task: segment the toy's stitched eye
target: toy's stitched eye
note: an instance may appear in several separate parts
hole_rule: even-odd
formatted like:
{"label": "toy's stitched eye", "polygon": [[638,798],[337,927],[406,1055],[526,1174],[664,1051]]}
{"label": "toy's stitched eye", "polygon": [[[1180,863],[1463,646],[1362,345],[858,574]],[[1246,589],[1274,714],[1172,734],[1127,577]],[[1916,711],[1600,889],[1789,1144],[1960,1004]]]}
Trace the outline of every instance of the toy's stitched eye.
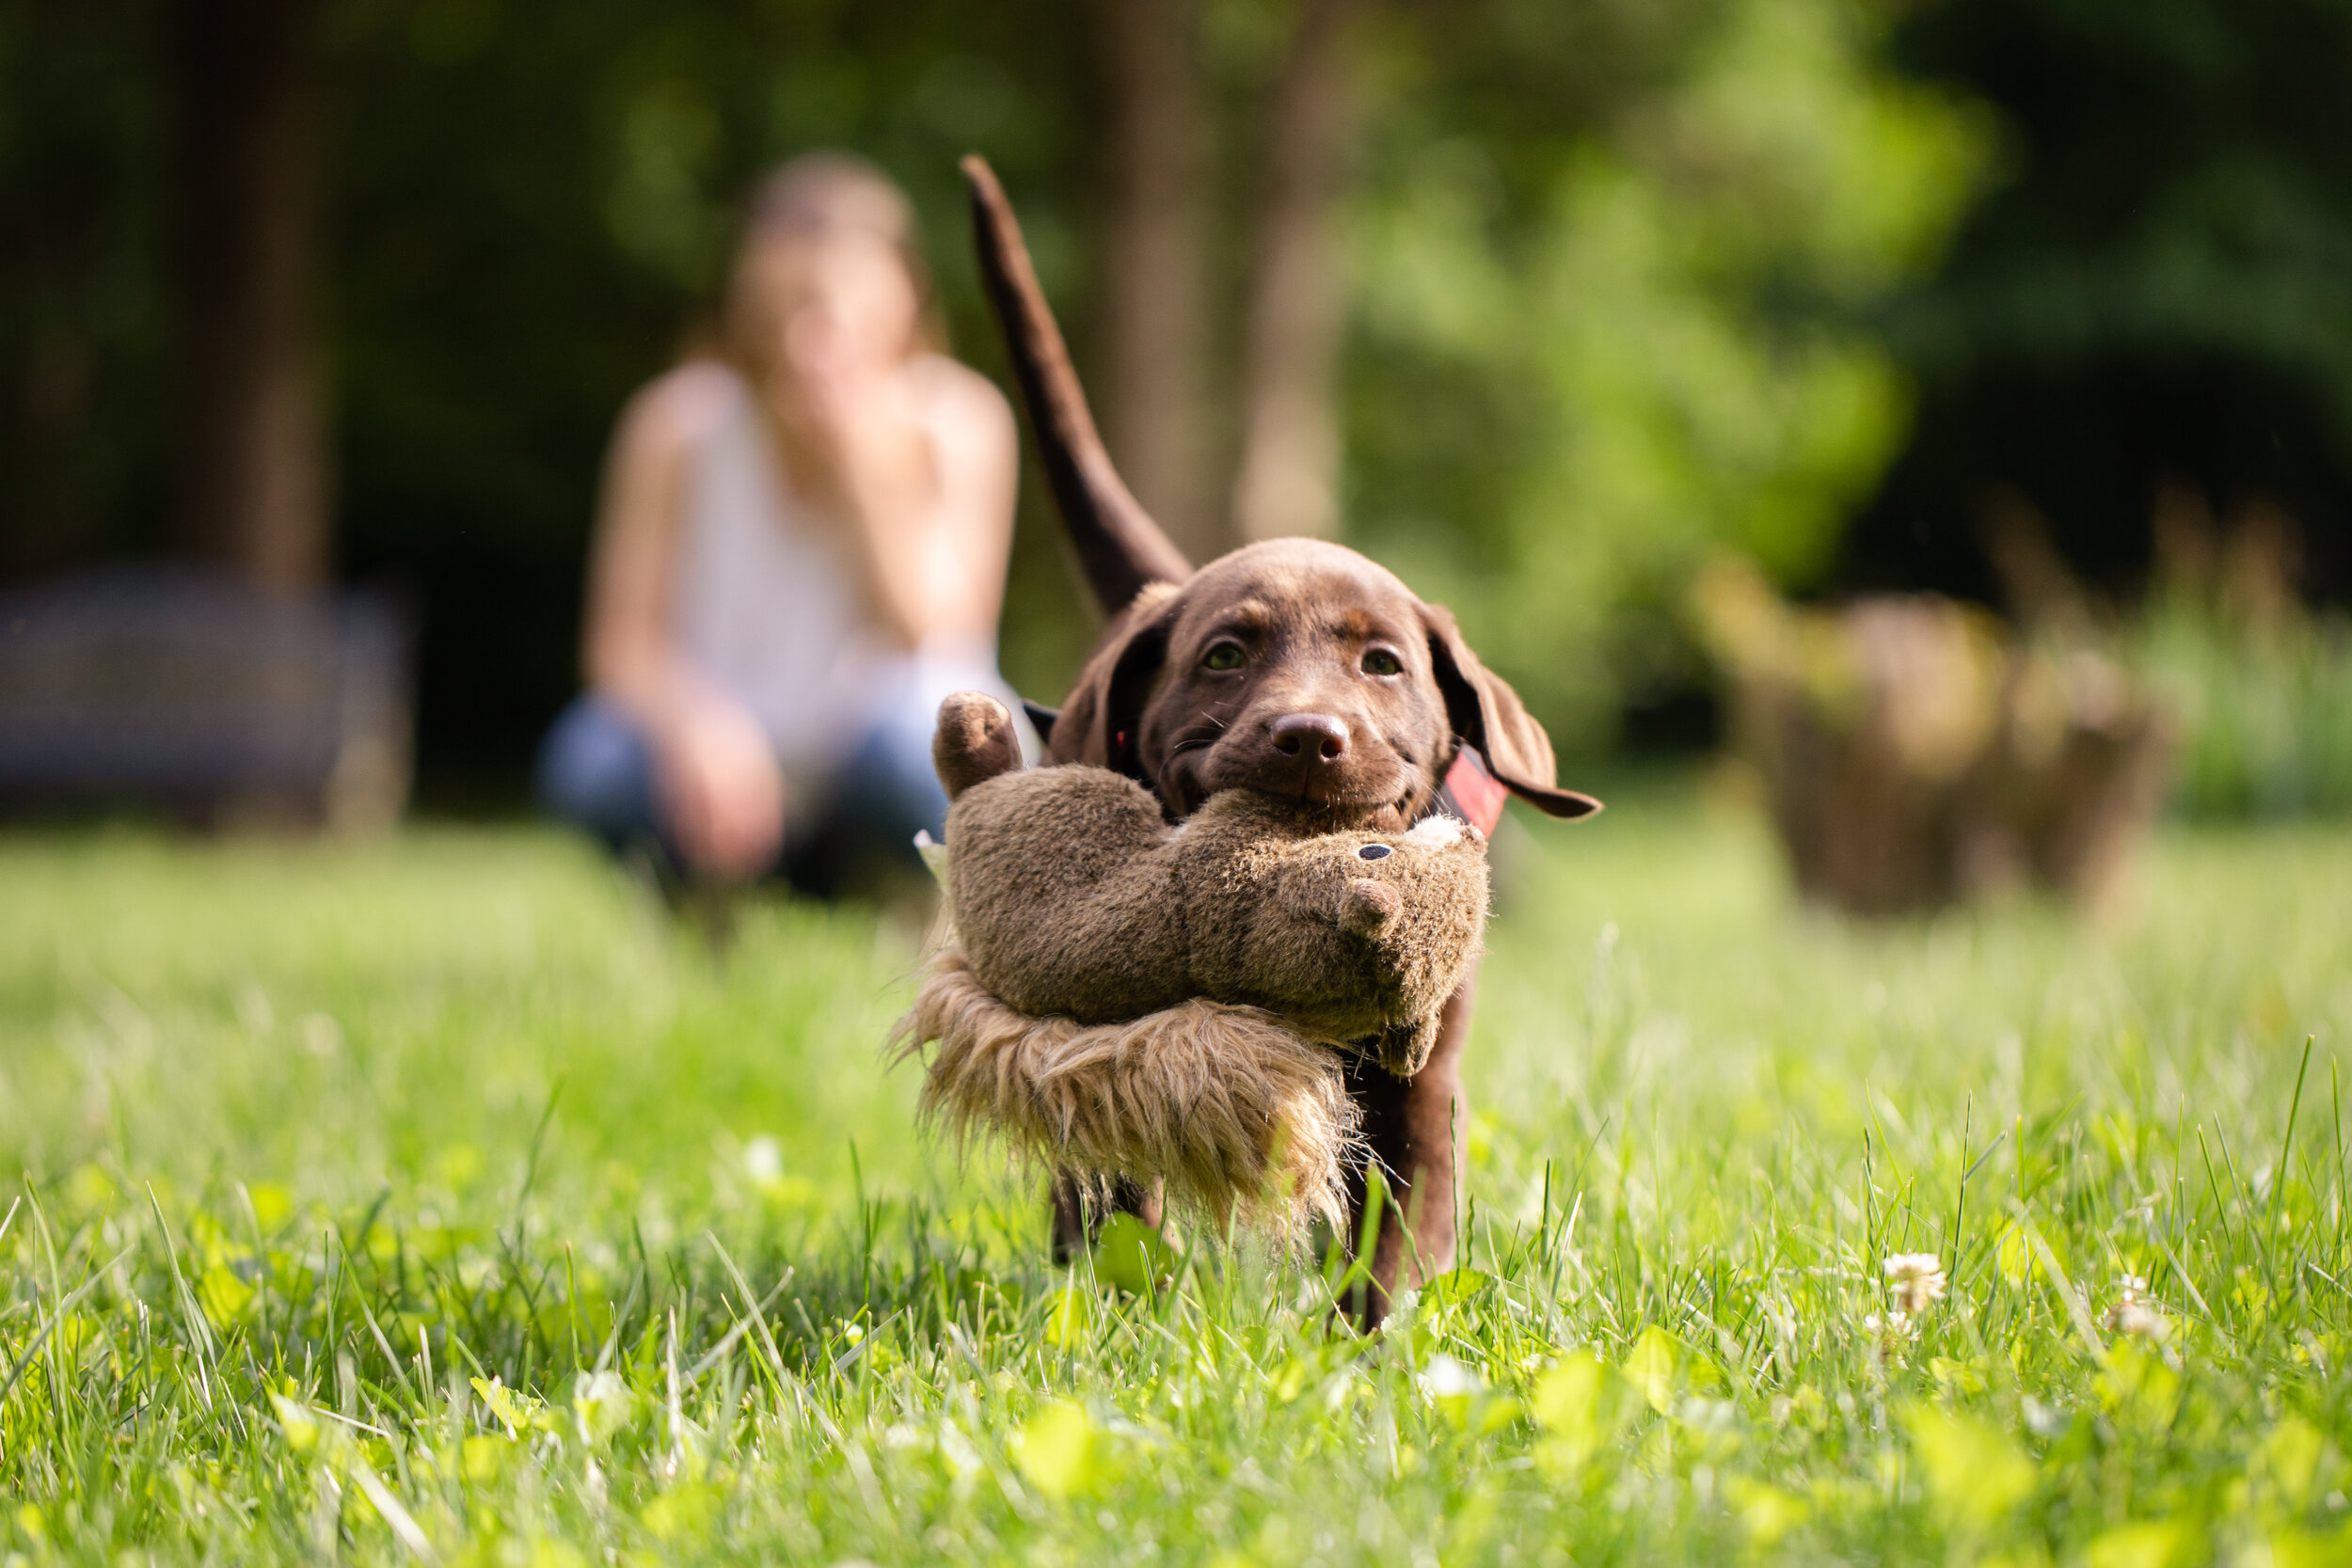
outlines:
{"label": "toy's stitched eye", "polygon": [[1362,655],[1361,667],[1366,673],[1376,675],[1394,675],[1402,673],[1402,664],[1396,653],[1385,648],[1372,648]]}
{"label": "toy's stitched eye", "polygon": [[1239,643],[1228,640],[1216,642],[1206,652],[1200,660],[1202,668],[1212,671],[1224,672],[1238,669],[1246,662],[1246,653]]}
{"label": "toy's stitched eye", "polygon": [[1377,861],[1389,857],[1393,851],[1390,846],[1379,844],[1369,844],[1360,847],[1358,852],[1359,858],[1368,861]]}

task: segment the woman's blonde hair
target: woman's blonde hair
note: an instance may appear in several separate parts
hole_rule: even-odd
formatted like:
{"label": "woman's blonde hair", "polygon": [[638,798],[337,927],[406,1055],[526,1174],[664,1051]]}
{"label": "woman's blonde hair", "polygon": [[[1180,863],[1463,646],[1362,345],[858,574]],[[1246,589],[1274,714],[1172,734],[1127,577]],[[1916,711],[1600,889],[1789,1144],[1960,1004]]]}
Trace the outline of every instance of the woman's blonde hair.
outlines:
{"label": "woman's blonde hair", "polygon": [[750,261],[761,246],[778,240],[821,240],[862,232],[885,242],[896,254],[914,287],[918,305],[911,347],[916,351],[946,352],[946,337],[922,249],[919,218],[905,192],[885,173],[864,158],[842,150],[821,150],[796,156],[759,180],[748,200],[722,312],[723,353],[748,372],[764,373],[771,352],[763,302],[756,298]]}

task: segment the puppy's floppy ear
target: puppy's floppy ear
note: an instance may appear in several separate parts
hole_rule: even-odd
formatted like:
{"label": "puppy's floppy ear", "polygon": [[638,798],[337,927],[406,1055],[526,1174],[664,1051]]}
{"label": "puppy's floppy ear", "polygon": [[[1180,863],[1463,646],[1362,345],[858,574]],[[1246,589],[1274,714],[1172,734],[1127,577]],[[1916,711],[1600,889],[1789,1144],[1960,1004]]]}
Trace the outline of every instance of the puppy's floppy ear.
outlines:
{"label": "puppy's floppy ear", "polygon": [[1601,810],[1601,802],[1587,795],[1556,787],[1556,766],[1549,737],[1506,682],[1485,669],[1464,641],[1450,612],[1440,606],[1423,604],[1421,609],[1435,673],[1454,732],[1481,754],[1487,770],[1497,782],[1549,816],[1578,818]]}
{"label": "puppy's floppy ear", "polygon": [[1164,664],[1178,591],[1170,584],[1152,584],[1113,622],[1052,725],[1045,759],[1053,764],[1084,763],[1105,768],[1140,780],[1144,776],[1137,757],[1141,709],[1152,684]]}

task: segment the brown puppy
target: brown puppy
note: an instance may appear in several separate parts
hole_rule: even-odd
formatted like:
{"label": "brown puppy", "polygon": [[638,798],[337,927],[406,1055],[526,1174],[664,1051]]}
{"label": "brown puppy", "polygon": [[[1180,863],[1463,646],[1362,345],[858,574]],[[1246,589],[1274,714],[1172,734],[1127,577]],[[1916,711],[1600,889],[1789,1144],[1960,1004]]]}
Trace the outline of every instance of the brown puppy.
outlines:
{"label": "brown puppy", "polygon": [[[1047,760],[1102,765],[1145,784],[1174,820],[1222,790],[1248,787],[1405,825],[1437,809],[1453,809],[1486,830],[1502,804],[1496,783],[1553,816],[1581,817],[1599,808],[1591,798],[1557,787],[1551,745],[1509,687],[1481,666],[1442,608],[1422,603],[1394,576],[1358,553],[1328,543],[1293,538],[1247,546],[1194,571],[1123,486],[1104,450],[1005,197],[984,161],[966,158],[981,274],[1003,328],[1048,479],[1083,570],[1111,623],[1048,735]],[[1372,1065],[1350,1069],[1350,1086],[1390,1193],[1359,1314],[1368,1327],[1380,1322],[1408,1249],[1422,1277],[1451,1266],[1454,1243],[1455,1130],[1464,1114],[1459,1060],[1470,1016],[1470,981],[1446,1003],[1434,1050],[1418,1074],[1400,1081]],[[1056,1241],[1063,1250],[1083,1245],[1093,1222],[1076,1183],[1056,1185]],[[1122,1202],[1156,1223],[1154,1195],[1127,1192]],[[1359,1235],[1367,1184],[1359,1178],[1352,1194]]]}

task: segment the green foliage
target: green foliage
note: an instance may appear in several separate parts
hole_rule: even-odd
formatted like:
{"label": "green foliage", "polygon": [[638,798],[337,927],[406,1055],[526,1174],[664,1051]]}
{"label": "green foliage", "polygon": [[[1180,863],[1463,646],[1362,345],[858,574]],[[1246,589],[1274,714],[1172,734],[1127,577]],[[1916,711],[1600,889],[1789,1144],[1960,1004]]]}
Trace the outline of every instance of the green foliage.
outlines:
{"label": "green foliage", "polygon": [[157,506],[159,464],[167,432],[150,393],[164,372],[171,341],[158,255],[169,221],[167,174],[153,154],[166,135],[167,106],[157,89],[154,53],[158,7],[146,0],[113,0],[66,7],[0,0],[0,206],[10,214],[0,245],[0,384],[8,388],[0,446],[0,571],[41,565],[126,531],[145,543],[160,534],[156,519],[125,531],[117,518]]}
{"label": "green foliage", "polygon": [[[955,349],[986,368],[1000,360],[974,275],[956,158],[981,147],[1020,193],[1047,286],[1084,314],[1086,278],[1072,210],[1086,180],[1084,41],[1047,6],[658,4],[630,0],[584,7],[536,0],[435,0],[416,7],[350,3],[339,8],[335,335],[343,446],[343,564],[353,574],[421,578],[426,619],[422,720],[431,752],[500,761],[520,758],[577,678],[576,620],[603,444],[625,399],[707,327],[742,195],[765,167],[813,146],[856,147],[906,185],[921,212]],[[1051,695],[1087,630],[1063,577],[1049,515],[1033,494],[1024,511],[1007,663],[1015,681]]]}
{"label": "green foliage", "polygon": [[[1358,225],[1369,360],[1356,387],[1355,501],[1367,538],[1429,594],[1453,600],[1482,646],[1566,739],[1602,740],[1624,692],[1677,672],[1683,646],[1672,625],[1680,585],[1702,556],[1727,546],[1753,555],[1784,586],[1814,582],[1828,563],[1846,511],[1869,488],[1906,431],[1905,384],[1867,325],[1869,310],[1932,261],[1985,162],[1987,128],[1957,102],[1897,81],[1883,64],[1876,12],[1848,0],[1739,0],[1704,18],[1683,61],[1656,95],[1561,145],[1518,214],[1510,212],[1496,149],[1469,135],[1405,138]],[[1501,417],[1456,422],[1438,407],[1462,381],[1475,381]]]}
{"label": "green foliage", "polygon": [[[1365,186],[1353,220],[1360,328],[1345,383],[1359,535],[1466,613],[1481,642],[1569,736],[1600,736],[1625,686],[1655,679],[1680,646],[1666,627],[1675,578],[1709,544],[1743,544],[1792,583],[1819,574],[1840,517],[1902,435],[1906,397],[1859,317],[1930,258],[1980,161],[1981,131],[1945,99],[1899,86],[1883,69],[1876,0],[1683,0],[1645,8],[1486,0],[1467,10],[1375,12],[1364,55]],[[328,311],[342,573],[403,585],[421,602],[426,757],[515,760],[575,679],[576,605],[602,445],[620,403],[706,320],[745,184],[772,160],[818,144],[857,146],[907,182],[924,214],[958,349],[991,369],[999,356],[971,273],[954,158],[981,148],[1015,190],[1045,281],[1087,357],[1101,86],[1086,19],[1042,0],[991,7],[492,0],[336,0],[329,6],[332,199]],[[0,371],[24,376],[29,423],[0,420],[6,570],[155,546],[167,492],[172,202],[169,15],[135,0],[80,8],[1,1],[0,197],[27,214],[31,246],[0,261]],[[1228,175],[1222,227],[1245,240],[1268,85],[1284,58],[1290,7],[1234,0],[1206,9],[1207,135]],[[1016,686],[1051,700],[1089,635],[1034,484],[1018,540],[1005,663]],[[1250,247],[1228,243],[1213,268],[1238,283]]]}
{"label": "green foliage", "polygon": [[1886,314],[1886,331],[1921,399],[1915,436],[1856,526],[1848,550],[1861,579],[1992,593],[1979,547],[1987,491],[2002,486],[2029,498],[2075,567],[2109,589],[2135,584],[2146,564],[2152,493],[2159,484],[2193,484],[2225,512],[2256,498],[2292,513],[2309,532],[2307,590],[2339,603],[2352,589],[2352,310],[2337,282],[2352,263],[2352,98],[2342,87],[2352,14],[2337,0],[1973,0],[1908,8],[1896,49],[1906,71],[1986,103],[2004,126],[2002,167],[1935,275]]}
{"label": "green foliage", "polygon": [[[984,148],[1017,190],[1047,287],[1084,323],[1088,282],[1076,210],[1095,175],[1087,131],[1091,58],[1064,8],[1030,0],[987,7],[618,0],[327,0],[330,188],[324,326],[336,438],[337,569],[344,578],[389,584],[414,600],[423,635],[421,710],[426,760],[516,765],[577,681],[577,614],[604,443],[626,397],[675,357],[708,315],[738,202],[757,171],[811,146],[855,146],[905,182],[922,213],[956,348],[986,368],[1000,361],[971,264],[957,156]],[[11,576],[162,547],[168,502],[175,339],[171,251],[187,194],[175,184],[173,8],[137,0],[71,6],[0,0],[0,204],[14,219],[0,257],[0,574]],[[1060,562],[1050,516],[1032,494],[1022,519],[1007,666],[1026,689],[1054,696],[1089,634]]]}
{"label": "green foliage", "polygon": [[2217,351],[2307,376],[2344,436],[2352,436],[2352,311],[2334,284],[2352,250],[2352,109],[2341,88],[2343,52],[2352,40],[2352,20],[2334,0],[2257,0],[2236,5],[2085,0],[2058,10],[2025,0],[1979,0],[1972,5],[1919,8],[1904,45],[1907,64],[1997,100],[2022,140],[2042,155],[2021,164],[1972,222],[1968,238],[1913,325],[1922,358],[1939,376],[1967,363],[2017,356],[2056,366],[2103,353],[2156,350],[2175,357]]}
{"label": "green foliage", "polygon": [[[371,847],[191,847],[127,837],[0,842],[0,1159],[26,1173],[0,1228],[0,1552],[35,1563],[187,1560],[581,1563],[597,1560],[1167,1561],[1718,1561],[1743,1555],[1896,1562],[2335,1561],[2346,1549],[2352,1308],[2336,1068],[2352,1017],[2341,934],[2352,918],[2352,841],[2338,830],[2177,831],[2157,846],[2138,904],[2092,927],[2028,905],[1870,928],[1793,920],[1761,831],[1669,789],[1620,790],[1606,831],[1506,841],[1518,875],[1493,933],[1466,1118],[1468,1252],[1370,1343],[1333,1328],[1343,1275],[1172,1238],[1139,1291],[1048,1264],[1038,1195],[986,1158],[961,1171],[910,1135],[912,1084],[876,1060],[914,950],[865,914],[763,908],[715,960],[587,852],[540,835],[444,832]],[[1949,1288],[1901,1311],[1883,1263],[1932,1253]]]}
{"label": "green foliage", "polygon": [[2177,594],[2158,596],[2134,626],[2135,656],[2173,710],[2181,734],[2173,800],[2190,816],[2213,818],[2352,813],[2352,623],[2339,612],[2312,616],[2294,610],[2251,626],[2196,599]]}
{"label": "green foliage", "polygon": [[[2176,470],[2225,506],[2262,494],[2312,530],[2311,587],[2344,591],[2343,504],[2352,486],[2352,323],[2339,281],[2352,257],[2352,96],[2342,92],[2345,15],[2335,0],[1909,4],[1887,0],[1479,0],[1371,8],[1363,44],[1359,198],[1347,218],[1355,324],[1343,379],[1354,536],[1446,600],[1567,742],[1597,745],[1620,704],[1692,676],[1674,610],[1691,562],[1724,545],[1759,559],[1783,588],[1818,586],[1858,509],[1849,576],[1989,593],[1974,540],[1988,483],[2027,494],[2083,568],[2106,579],[2137,570],[2152,478]],[[1091,360],[1104,92],[1089,12],[1058,0],[850,7],[826,0],[326,0],[332,202],[326,309],[342,575],[394,584],[421,610],[426,760],[515,764],[574,683],[580,573],[603,445],[619,404],[706,320],[738,198],[762,166],[816,144],[859,147],[912,187],[960,353],[1001,368],[970,268],[954,157],[977,146],[1005,172],[1083,364]],[[0,0],[0,575],[157,548],[168,506],[176,188],[172,8],[148,0]],[[1263,160],[1263,106],[1295,13],[1287,0],[1217,0],[1203,9],[1206,137],[1220,174],[1212,272],[1222,302],[1240,296]],[[1016,686],[1050,701],[1090,632],[1034,483],[1018,533],[1004,661]],[[1232,369],[1233,321],[1210,356]]]}

